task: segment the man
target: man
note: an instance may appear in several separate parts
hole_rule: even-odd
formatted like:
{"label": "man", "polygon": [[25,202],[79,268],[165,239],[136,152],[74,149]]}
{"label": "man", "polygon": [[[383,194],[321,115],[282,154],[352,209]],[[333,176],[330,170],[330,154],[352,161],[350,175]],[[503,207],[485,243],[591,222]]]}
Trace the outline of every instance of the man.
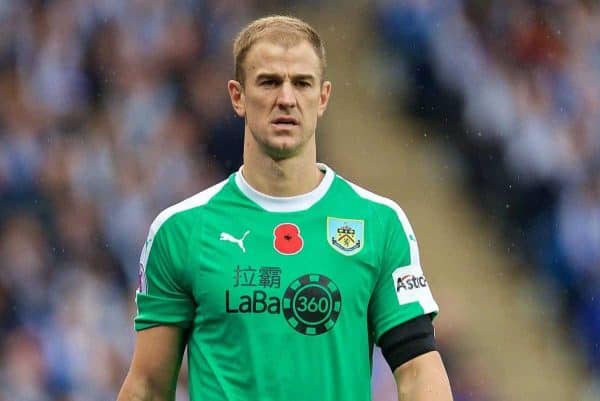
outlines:
{"label": "man", "polygon": [[324,114],[331,91],[331,83],[324,80],[325,54],[319,35],[308,25],[298,19],[276,16],[256,20],[240,33],[234,44],[235,78],[227,83],[234,111],[245,119],[244,165],[228,179],[162,212],[154,221],[142,252],[135,327],[138,331],[133,361],[117,400],[173,400],[182,353],[187,345],[191,400],[363,401],[370,399],[371,352],[374,343],[380,345],[396,377],[401,400],[451,400],[449,382],[434,340],[431,322],[438,309],[421,270],[416,239],[406,217],[397,204],[345,181],[326,166],[316,163],[315,132],[318,118]]}

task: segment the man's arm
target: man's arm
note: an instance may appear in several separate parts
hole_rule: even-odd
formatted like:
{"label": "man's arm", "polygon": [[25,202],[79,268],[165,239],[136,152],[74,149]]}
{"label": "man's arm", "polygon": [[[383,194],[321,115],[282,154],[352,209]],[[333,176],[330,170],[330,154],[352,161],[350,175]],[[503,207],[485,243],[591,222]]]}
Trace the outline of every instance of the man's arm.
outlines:
{"label": "man's arm", "polygon": [[398,390],[399,401],[452,401],[452,396],[448,377],[440,355],[437,351],[432,351],[427,353],[420,355],[404,363],[394,370],[394,374]]}
{"label": "man's arm", "polygon": [[135,348],[130,368],[116,401],[174,401],[177,378],[185,346],[184,337],[184,330],[175,326],[158,326],[137,332]]}

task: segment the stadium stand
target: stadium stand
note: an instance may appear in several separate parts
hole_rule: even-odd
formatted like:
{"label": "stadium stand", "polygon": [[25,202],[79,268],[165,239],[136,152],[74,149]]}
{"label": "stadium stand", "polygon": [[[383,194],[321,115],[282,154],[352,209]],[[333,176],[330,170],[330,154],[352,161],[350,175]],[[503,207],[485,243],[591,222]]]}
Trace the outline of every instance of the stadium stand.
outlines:
{"label": "stadium stand", "polygon": [[437,127],[440,140],[458,154],[473,198],[502,232],[510,250],[528,262],[539,296],[549,305],[586,361],[591,386],[598,386],[600,367],[600,140],[597,109],[600,102],[600,9],[594,1],[493,1],[434,1],[378,2],[376,25],[390,63],[390,70],[407,77],[405,92],[397,91],[398,101],[414,115]]}
{"label": "stadium stand", "polygon": [[[231,37],[254,10],[253,6],[223,1],[56,1],[0,2],[0,194],[0,400],[114,400],[127,370],[133,344],[132,322],[139,253],[150,223],[159,210],[213,183],[240,164],[242,122],[234,119],[224,85],[229,76]],[[184,385],[180,399],[186,399]]]}

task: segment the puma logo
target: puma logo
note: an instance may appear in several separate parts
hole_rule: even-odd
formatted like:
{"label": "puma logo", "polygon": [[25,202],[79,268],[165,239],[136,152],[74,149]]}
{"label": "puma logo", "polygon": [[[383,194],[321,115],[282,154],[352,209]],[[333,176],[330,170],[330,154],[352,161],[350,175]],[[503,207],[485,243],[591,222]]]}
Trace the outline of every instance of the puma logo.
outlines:
{"label": "puma logo", "polygon": [[251,231],[247,230],[242,237],[242,238],[238,239],[234,237],[230,234],[223,231],[220,235],[220,240],[222,241],[226,241],[230,242],[235,243],[239,246],[244,253],[246,252],[243,241],[250,232]]}

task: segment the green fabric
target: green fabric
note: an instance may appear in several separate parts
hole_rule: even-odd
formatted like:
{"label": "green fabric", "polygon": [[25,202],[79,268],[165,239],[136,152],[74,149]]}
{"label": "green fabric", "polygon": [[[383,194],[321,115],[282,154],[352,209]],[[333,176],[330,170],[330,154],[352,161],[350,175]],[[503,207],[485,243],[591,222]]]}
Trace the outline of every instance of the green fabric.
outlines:
{"label": "green fabric", "polygon": [[238,172],[222,183],[161,213],[152,225],[141,259],[141,284],[137,294],[138,315],[135,320],[135,330],[143,330],[157,325],[172,324],[190,329],[188,348],[190,399],[196,401],[284,400],[289,401],[364,401],[370,399],[371,351],[373,342],[392,327],[425,313],[437,313],[437,306],[421,273],[414,234],[400,209],[391,201],[376,197],[335,175],[324,195],[306,210],[279,212],[268,211],[245,195],[236,179]]}

